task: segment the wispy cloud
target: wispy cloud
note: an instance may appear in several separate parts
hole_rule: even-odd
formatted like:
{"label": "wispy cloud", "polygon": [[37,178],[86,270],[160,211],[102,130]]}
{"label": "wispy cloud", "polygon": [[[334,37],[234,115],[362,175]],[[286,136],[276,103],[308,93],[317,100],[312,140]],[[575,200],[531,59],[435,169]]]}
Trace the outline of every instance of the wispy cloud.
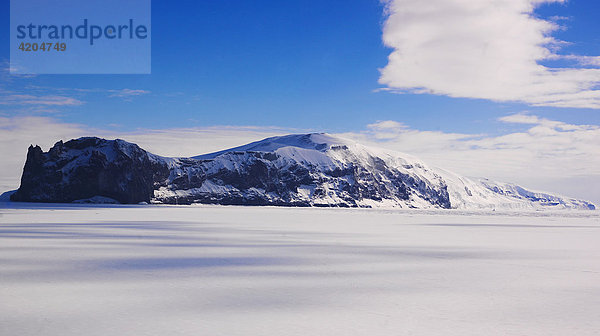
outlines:
{"label": "wispy cloud", "polygon": [[147,90],[137,89],[122,89],[120,90],[106,90],[109,92],[113,92],[108,96],[111,97],[125,98],[125,99],[137,96],[148,94],[151,92]]}
{"label": "wispy cloud", "polygon": [[13,83],[15,80],[22,79],[27,79],[36,77],[36,75],[28,74],[30,75],[18,74],[11,74],[12,71],[15,71],[15,66],[10,64],[9,60],[5,59],[0,59],[0,87],[7,86],[7,84]]}
{"label": "wispy cloud", "polygon": [[555,58],[558,59],[570,60],[574,61],[580,65],[583,66],[600,67],[600,56],[591,56],[571,55],[556,55]]}
{"label": "wispy cloud", "polygon": [[128,88],[120,89],[91,88],[65,87],[42,86],[36,85],[29,85],[25,87],[25,89],[32,92],[49,93],[51,92],[63,94],[78,94],[82,95],[87,94],[103,94],[109,97],[128,98],[145,95],[151,93],[151,91],[143,89],[132,89]]}
{"label": "wispy cloud", "polygon": [[419,154],[424,151],[435,150],[449,146],[452,147],[455,142],[468,139],[478,138],[481,135],[475,134],[448,133],[437,131],[428,131],[412,129],[403,123],[390,120],[387,120],[367,125],[364,131],[357,133],[346,133],[340,134],[346,137],[353,138],[360,142],[373,143],[376,145],[391,145],[391,148],[400,152],[405,152],[411,154]]}
{"label": "wispy cloud", "polygon": [[85,99],[94,94],[102,94],[108,97],[121,99],[126,101],[130,101],[135,97],[145,95],[151,92],[147,90],[137,89],[124,89],[72,88],[50,87],[42,87],[33,85],[29,85],[23,89],[15,90],[5,90],[0,87],[0,105],[5,106],[27,106],[28,110],[24,113],[47,113],[52,110],[52,113],[60,112],[60,107],[70,107],[83,105]]}
{"label": "wispy cloud", "polygon": [[72,106],[81,105],[84,103],[77,99],[72,97],[52,95],[42,95],[18,94],[9,94],[7,95],[0,96],[0,105],[31,105],[54,106]]}
{"label": "wispy cloud", "polygon": [[[458,97],[487,99],[495,101],[515,101],[537,106],[588,108],[600,108],[600,69],[594,68],[600,64],[599,57],[591,55],[559,55],[558,51],[565,43],[552,37],[552,33],[561,28],[555,21],[541,19],[533,14],[536,7],[544,3],[562,3],[566,0],[508,0],[486,1],[450,0],[386,0],[387,16],[383,33],[384,43],[395,50],[389,55],[388,63],[381,71],[380,83],[390,90],[396,92],[427,93]],[[539,64],[543,60],[561,59],[575,60],[577,65],[567,68],[553,68]]]}

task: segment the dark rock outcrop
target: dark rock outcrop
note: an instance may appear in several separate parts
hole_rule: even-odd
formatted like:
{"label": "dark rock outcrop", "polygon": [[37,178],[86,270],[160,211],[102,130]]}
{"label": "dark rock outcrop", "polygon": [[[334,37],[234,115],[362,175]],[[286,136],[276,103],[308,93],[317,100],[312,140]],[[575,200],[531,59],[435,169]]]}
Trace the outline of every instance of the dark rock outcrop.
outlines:
{"label": "dark rock outcrop", "polygon": [[86,137],[64,143],[60,140],[45,154],[39,146],[29,146],[20,187],[10,198],[14,201],[41,202],[68,202],[100,196],[108,197],[123,203],[151,202],[156,181],[163,180],[169,175],[169,169],[164,162],[135,145],[121,140],[107,140],[91,137]]}

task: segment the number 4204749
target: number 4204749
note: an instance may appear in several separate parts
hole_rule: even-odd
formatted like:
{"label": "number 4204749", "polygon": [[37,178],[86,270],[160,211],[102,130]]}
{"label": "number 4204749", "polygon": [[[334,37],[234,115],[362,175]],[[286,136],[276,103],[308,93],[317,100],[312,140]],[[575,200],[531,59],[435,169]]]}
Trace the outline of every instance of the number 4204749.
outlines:
{"label": "number 4204749", "polygon": [[19,45],[18,49],[27,52],[32,51],[36,52],[37,51],[66,51],[67,45],[66,47],[66,43],[44,43],[44,42],[37,44],[39,43],[23,43],[23,42]]}

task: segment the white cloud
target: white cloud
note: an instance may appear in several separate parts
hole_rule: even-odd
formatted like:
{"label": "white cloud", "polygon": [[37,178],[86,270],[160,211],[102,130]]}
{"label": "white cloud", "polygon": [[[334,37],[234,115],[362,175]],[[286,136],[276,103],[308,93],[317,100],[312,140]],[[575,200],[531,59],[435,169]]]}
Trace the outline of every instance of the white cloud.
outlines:
{"label": "white cloud", "polygon": [[394,131],[402,130],[408,128],[405,124],[396,121],[388,120],[386,121],[381,121],[371,124],[367,124],[367,128],[375,130],[396,130]]}
{"label": "white cloud", "polygon": [[[558,55],[556,52],[564,42],[553,39],[551,33],[560,28],[555,22],[538,18],[533,15],[535,7],[543,3],[562,3],[564,0],[390,0],[385,2],[388,14],[383,31],[384,43],[395,50],[390,54],[387,66],[381,70],[380,83],[386,85],[389,90],[399,92],[430,93],[455,97],[478,98],[499,101],[516,101],[538,106],[574,107],[579,108],[600,108],[600,90],[596,89],[600,81],[600,69],[581,66],[598,66],[600,62],[598,56],[578,55]],[[541,65],[540,61],[558,58],[576,60],[580,65],[570,68],[552,68]]]}
{"label": "white cloud", "polygon": [[366,130],[360,133],[343,133],[339,135],[355,139],[360,142],[367,143],[375,143],[375,145],[391,145],[396,151],[412,154],[416,156],[424,151],[435,150],[442,148],[451,147],[460,140],[471,139],[480,136],[476,134],[470,134],[448,133],[437,131],[425,131],[410,129],[407,125],[395,121],[387,120],[367,125]]}
{"label": "white cloud", "polygon": [[374,131],[373,134],[379,139],[387,139],[396,137],[398,133],[399,133],[407,129],[408,127],[402,123],[394,121],[389,120],[387,121],[382,121],[375,123],[367,125],[367,128]]}
{"label": "white cloud", "polygon": [[509,115],[499,118],[499,120],[505,122],[509,123],[524,124],[538,124],[542,121],[541,120],[540,118],[534,115],[530,115],[519,113],[520,114],[515,114]]}

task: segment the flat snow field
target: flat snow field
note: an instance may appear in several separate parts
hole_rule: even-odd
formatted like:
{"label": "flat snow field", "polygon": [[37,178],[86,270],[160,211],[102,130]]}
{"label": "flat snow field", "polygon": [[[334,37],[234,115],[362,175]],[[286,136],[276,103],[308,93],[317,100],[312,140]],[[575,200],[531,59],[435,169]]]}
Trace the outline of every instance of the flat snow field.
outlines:
{"label": "flat snow field", "polygon": [[11,203],[0,205],[0,335],[11,335],[304,335],[600,335],[600,216],[598,211],[580,212],[571,211],[518,213],[397,210],[366,210],[190,206],[68,206]]}

